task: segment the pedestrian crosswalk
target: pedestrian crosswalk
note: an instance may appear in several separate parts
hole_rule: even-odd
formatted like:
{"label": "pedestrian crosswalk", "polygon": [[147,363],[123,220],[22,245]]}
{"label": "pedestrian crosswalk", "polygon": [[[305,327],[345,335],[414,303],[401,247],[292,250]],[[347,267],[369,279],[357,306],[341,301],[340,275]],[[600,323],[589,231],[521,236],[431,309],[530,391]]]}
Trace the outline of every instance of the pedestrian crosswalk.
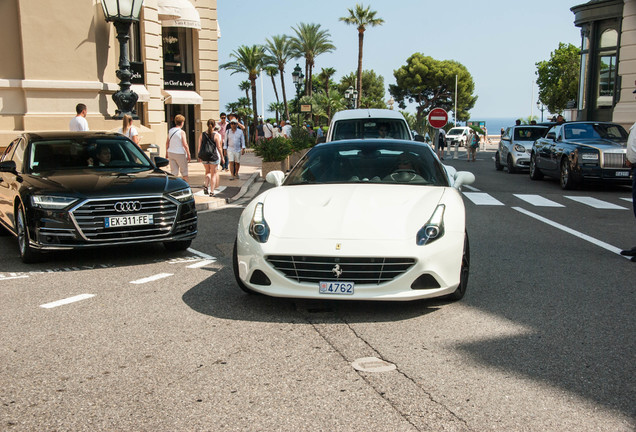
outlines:
{"label": "pedestrian crosswalk", "polygon": [[[567,207],[568,200],[574,202],[588,206],[596,209],[615,210],[628,210],[628,207],[620,205],[588,196],[563,196],[563,203],[552,200],[537,194],[511,194],[517,199],[527,203],[535,207],[549,207],[558,208]],[[480,206],[506,206],[503,202],[488,193],[482,192],[463,192],[463,195],[474,204]],[[631,203],[633,198],[627,197],[619,197],[620,199]],[[560,198],[553,197],[555,200]],[[500,198],[506,200],[503,196]]]}

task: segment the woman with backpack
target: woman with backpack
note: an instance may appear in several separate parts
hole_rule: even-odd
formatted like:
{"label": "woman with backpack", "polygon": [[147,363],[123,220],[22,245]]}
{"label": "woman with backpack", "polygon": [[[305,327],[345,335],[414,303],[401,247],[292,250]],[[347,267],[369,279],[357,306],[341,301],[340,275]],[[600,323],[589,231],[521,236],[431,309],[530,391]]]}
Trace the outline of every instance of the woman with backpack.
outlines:
{"label": "woman with backpack", "polygon": [[479,147],[480,142],[480,138],[477,132],[473,130],[472,136],[470,139],[470,145],[467,146],[467,158],[470,163],[471,159],[471,157],[473,162],[475,162],[476,152]]}
{"label": "woman with backpack", "polygon": [[224,160],[221,145],[221,134],[215,131],[216,122],[212,119],[207,120],[207,130],[201,134],[197,151],[198,159],[203,165],[205,169],[205,182],[203,190],[205,195],[214,196],[214,191],[216,187],[217,179],[217,168]]}

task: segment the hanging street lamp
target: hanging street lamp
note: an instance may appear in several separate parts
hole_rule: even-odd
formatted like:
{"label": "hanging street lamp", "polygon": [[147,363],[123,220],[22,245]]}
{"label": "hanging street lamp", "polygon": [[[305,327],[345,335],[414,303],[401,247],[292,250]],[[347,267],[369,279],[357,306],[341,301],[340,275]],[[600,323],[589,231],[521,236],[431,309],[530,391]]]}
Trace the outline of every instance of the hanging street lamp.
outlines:
{"label": "hanging street lamp", "polygon": [[296,88],[297,103],[298,115],[298,126],[300,126],[300,91],[302,86],[303,78],[304,80],[304,75],[299,65],[297,64],[294,69],[292,73],[292,80]]}
{"label": "hanging street lamp", "polygon": [[113,118],[120,119],[125,115],[131,115],[134,119],[138,118],[136,114],[135,105],[138,99],[138,95],[131,89],[131,80],[133,73],[130,69],[128,41],[130,40],[130,30],[132,22],[138,22],[139,20],[143,0],[101,0],[102,7],[106,21],[114,23],[117,33],[117,38],[120,45],[119,68],[116,72],[116,76],[120,81],[119,85],[120,89],[113,94],[112,98],[118,108]]}

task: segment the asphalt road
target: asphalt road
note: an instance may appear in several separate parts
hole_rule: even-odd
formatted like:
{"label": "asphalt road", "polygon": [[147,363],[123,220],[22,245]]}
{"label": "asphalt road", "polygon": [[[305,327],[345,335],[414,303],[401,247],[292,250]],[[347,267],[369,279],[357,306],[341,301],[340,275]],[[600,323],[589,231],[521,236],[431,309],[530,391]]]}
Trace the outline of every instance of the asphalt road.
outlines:
{"label": "asphalt road", "polygon": [[[231,249],[242,204],[200,214],[200,233],[189,251],[169,254],[160,245],[58,254],[45,263],[25,265],[18,260],[14,238],[0,237],[0,425],[0,431],[126,430],[145,431],[209,430],[470,431],[496,430],[515,431],[633,431],[636,427],[635,264],[618,255],[615,250],[636,245],[636,222],[631,211],[630,189],[593,187],[564,193],[555,181],[532,182],[527,175],[495,171],[491,153],[483,152],[476,163],[446,160],[454,167],[474,171],[478,181],[465,191],[472,261],[468,294],[461,302],[422,301],[409,303],[382,303],[303,301],[245,295],[234,283],[231,266]],[[374,357],[397,367],[387,372],[359,372],[351,365],[356,359]],[[537,195],[563,207],[537,206],[516,195]],[[579,201],[586,196],[622,208],[598,209]],[[73,302],[60,305],[50,303],[82,295]],[[498,205],[478,205],[484,198],[495,199]]]}

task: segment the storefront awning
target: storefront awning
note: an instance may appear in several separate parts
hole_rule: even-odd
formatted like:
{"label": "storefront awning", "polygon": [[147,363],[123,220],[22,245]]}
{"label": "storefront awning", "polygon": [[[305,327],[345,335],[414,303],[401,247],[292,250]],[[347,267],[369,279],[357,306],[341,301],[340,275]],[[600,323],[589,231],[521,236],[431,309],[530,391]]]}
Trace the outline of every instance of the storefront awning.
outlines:
{"label": "storefront awning", "polygon": [[149,92],[144,85],[140,84],[132,84],[131,86],[131,90],[135,92],[138,96],[138,102],[149,102],[150,100],[150,94]]}
{"label": "storefront awning", "polygon": [[[193,28],[199,30],[201,29],[200,15],[196,9],[189,0],[159,0],[159,16],[163,27],[178,27]],[[178,17],[176,15],[178,10]]]}
{"label": "storefront awning", "polygon": [[198,93],[194,91],[176,90],[163,90],[165,98],[165,104],[193,105],[201,105],[203,101],[202,97]]}

